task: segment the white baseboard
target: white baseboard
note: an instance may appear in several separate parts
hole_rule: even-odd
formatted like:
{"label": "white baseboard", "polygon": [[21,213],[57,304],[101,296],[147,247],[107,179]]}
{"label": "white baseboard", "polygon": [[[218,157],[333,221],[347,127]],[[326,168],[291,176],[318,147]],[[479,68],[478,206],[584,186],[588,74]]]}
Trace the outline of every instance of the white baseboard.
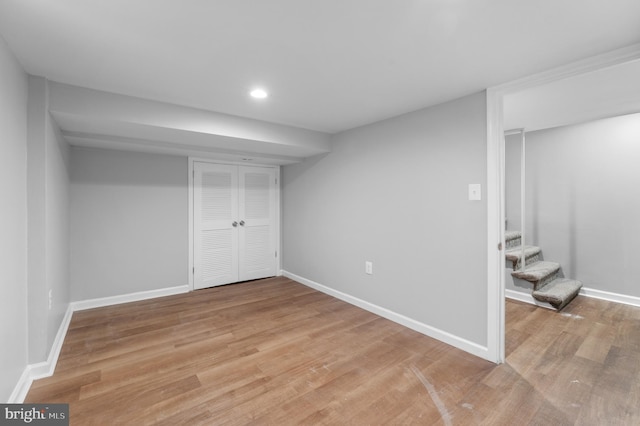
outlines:
{"label": "white baseboard", "polygon": [[583,287],[580,291],[580,295],[587,297],[595,298],[614,302],[629,305],[640,307],[640,297],[631,296],[599,290],[590,288]]}
{"label": "white baseboard", "polygon": [[361,308],[409,328],[420,333],[438,340],[482,358],[489,360],[488,348],[433,327],[382,307],[315,282],[287,271],[283,271],[284,276],[302,284]]}
{"label": "white baseboard", "polygon": [[73,313],[72,304],[70,303],[60,325],[57,333],[49,353],[47,361],[31,365],[31,376],[32,380],[38,379],[51,376],[54,372],[55,368]]}
{"label": "white baseboard", "polygon": [[30,365],[31,369],[31,379],[34,380],[51,376],[56,368],[60,354],[60,350],[62,350],[62,344],[69,328],[69,324],[71,321],[71,317],[73,314],[73,310],[70,303],[65,313],[53,343],[49,352],[49,356],[46,361]]}
{"label": "white baseboard", "polygon": [[552,310],[555,310],[551,304],[543,302],[537,301],[531,294],[525,293],[520,292],[508,289],[505,289],[505,297],[511,299],[545,308]]}
{"label": "white baseboard", "polygon": [[[631,296],[583,287],[578,294],[587,297],[594,298],[633,306],[640,307],[640,297]],[[505,297],[527,303],[551,309],[555,309],[551,305],[534,299],[531,294],[524,293],[508,289],[505,289]]]}
{"label": "white baseboard", "polygon": [[190,291],[189,285],[182,285],[184,286],[179,286],[161,289],[137,292],[121,295],[98,298],[81,301],[72,302],[73,312],[78,311],[120,304],[138,301],[179,294],[186,293]]}
{"label": "white baseboard", "polygon": [[9,399],[8,403],[22,403],[27,395],[33,380],[51,376],[53,374],[71,319],[73,311],[70,303],[62,320],[46,361],[27,365],[20,378]]}
{"label": "white baseboard", "polygon": [[136,301],[144,300],[176,294],[187,293],[190,289],[188,285],[127,294],[83,301],[70,302],[59,328],[46,361],[27,365],[24,370],[13,391],[9,398],[8,403],[22,403],[27,395],[33,381],[39,379],[51,376],[54,372],[64,340],[66,336],[73,312],[78,311]]}
{"label": "white baseboard", "polygon": [[23,403],[24,400],[29,390],[33,380],[31,377],[31,366],[27,365],[25,368],[7,402],[11,404],[16,403]]}

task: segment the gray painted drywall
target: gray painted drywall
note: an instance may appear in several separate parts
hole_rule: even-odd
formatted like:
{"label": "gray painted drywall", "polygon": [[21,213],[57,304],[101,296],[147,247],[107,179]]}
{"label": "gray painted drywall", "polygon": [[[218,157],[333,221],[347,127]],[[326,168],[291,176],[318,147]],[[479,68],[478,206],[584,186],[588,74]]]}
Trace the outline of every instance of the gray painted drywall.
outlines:
{"label": "gray painted drywall", "polygon": [[50,350],[70,301],[69,228],[69,148],[48,113],[49,95],[48,81],[41,77],[29,76],[28,129],[28,300],[29,328],[29,363],[36,363],[45,361],[49,355]]}
{"label": "gray painted drywall", "polygon": [[[510,135],[505,137],[505,208],[506,230],[515,230],[520,231],[521,215],[520,199],[521,189],[521,137],[518,133],[517,135]],[[525,144],[527,135],[525,133]]]}
{"label": "gray painted drywall", "polygon": [[307,156],[328,152],[330,136],[325,133],[176,105],[57,83],[51,83],[51,111],[71,143],[84,146],[183,155],[214,157],[221,156],[233,162],[248,156],[259,162],[262,158],[270,164],[296,162]]}
{"label": "gray painted drywall", "polygon": [[89,148],[71,147],[71,255],[72,299],[77,301],[187,285],[188,243],[188,159],[184,157]]}
{"label": "gray painted drywall", "polygon": [[28,87],[27,76],[8,48],[4,40],[0,36],[0,127],[0,293],[0,339],[2,346],[0,353],[0,401],[7,402],[27,364],[28,329],[27,324],[27,117]]}
{"label": "gray painted drywall", "polygon": [[[520,134],[505,136],[505,226],[505,230],[514,230],[521,231],[521,206],[520,202],[521,186],[521,147],[522,139]],[[530,295],[532,290],[532,283],[512,277],[513,269],[509,267],[511,263],[506,263],[507,267],[505,271],[505,289],[527,294]],[[525,233],[525,245],[531,245],[530,236]],[[525,144],[526,142],[526,133],[525,135]]]}
{"label": "gray painted drywall", "polygon": [[[333,140],[332,153],[283,167],[283,262],[285,270],[484,346],[487,342],[487,263],[486,241],[487,201],[468,201],[468,184],[480,183],[486,192],[486,97],[484,92],[430,108],[407,114],[336,135]],[[365,261],[373,261],[373,275],[365,275]]]}
{"label": "gray painted drywall", "polygon": [[70,147],[62,136],[58,127],[47,113],[46,118],[46,251],[46,268],[47,284],[45,296],[47,301],[48,320],[47,325],[47,344],[45,353],[47,357],[71,300],[70,253]]}
{"label": "gray painted drywall", "polygon": [[[633,114],[576,125],[526,133],[527,152],[526,226],[529,242],[541,247],[545,260],[561,262],[563,275],[581,280],[586,287],[640,298],[640,288],[637,284],[640,270],[637,254],[640,250],[640,192],[637,188],[640,176],[640,114]],[[518,199],[520,191],[507,186],[506,209],[510,222],[513,215],[519,214]],[[507,181],[514,170],[519,174],[519,166],[512,162],[519,154],[516,146],[508,142],[506,146]]]}
{"label": "gray painted drywall", "polygon": [[29,317],[29,363],[42,362],[45,358],[47,340],[47,312],[46,239],[46,130],[47,100],[46,80],[42,78],[29,76],[28,128],[28,190],[27,194],[28,204],[28,295]]}
{"label": "gray painted drywall", "polygon": [[47,113],[47,84],[45,78],[29,76],[29,84],[27,166],[28,188],[27,195],[28,217],[28,271],[29,331],[29,363],[41,362],[46,358],[45,354],[47,341],[47,314],[46,233],[46,128],[45,117]]}

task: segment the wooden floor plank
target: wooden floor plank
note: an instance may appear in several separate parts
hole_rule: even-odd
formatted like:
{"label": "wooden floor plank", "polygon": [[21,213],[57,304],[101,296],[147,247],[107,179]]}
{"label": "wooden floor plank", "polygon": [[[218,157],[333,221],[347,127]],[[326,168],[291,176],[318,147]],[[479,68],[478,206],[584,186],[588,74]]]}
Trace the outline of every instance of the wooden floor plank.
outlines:
{"label": "wooden floor plank", "polygon": [[190,293],[74,313],[54,375],[34,382],[26,402],[68,402],[72,425],[318,424],[541,425],[640,424],[640,309],[579,296],[560,313],[513,301],[506,301],[506,362],[498,366],[285,278],[276,278],[195,291]]}

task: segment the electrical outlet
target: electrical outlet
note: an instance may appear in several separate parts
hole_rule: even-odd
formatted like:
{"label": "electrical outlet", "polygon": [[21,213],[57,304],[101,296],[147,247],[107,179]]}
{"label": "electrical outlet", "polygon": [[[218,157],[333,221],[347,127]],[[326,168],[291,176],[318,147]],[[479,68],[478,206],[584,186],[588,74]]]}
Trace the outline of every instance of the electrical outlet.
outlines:
{"label": "electrical outlet", "polygon": [[366,274],[372,275],[373,273],[373,267],[372,262],[368,261],[366,261],[365,264],[365,270]]}
{"label": "electrical outlet", "polygon": [[52,309],[53,297],[53,290],[51,289],[49,289],[48,300],[48,309],[50,310]]}

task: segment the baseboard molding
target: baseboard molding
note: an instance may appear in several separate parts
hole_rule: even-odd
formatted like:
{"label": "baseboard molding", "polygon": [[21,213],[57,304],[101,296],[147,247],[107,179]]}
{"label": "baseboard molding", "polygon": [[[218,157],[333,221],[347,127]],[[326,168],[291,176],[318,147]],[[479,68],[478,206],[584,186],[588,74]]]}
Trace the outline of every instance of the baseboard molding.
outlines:
{"label": "baseboard molding", "polygon": [[53,374],[71,319],[73,311],[70,303],[62,320],[46,361],[27,365],[11,395],[10,395],[8,403],[23,403],[33,381],[42,378],[51,376]]}
{"label": "baseboard molding", "polygon": [[640,297],[631,296],[589,288],[582,287],[579,294],[588,297],[629,305],[640,307]]}
{"label": "baseboard molding", "polygon": [[545,308],[551,310],[555,310],[551,304],[538,301],[530,294],[520,292],[508,289],[505,289],[505,297],[511,299]]}
{"label": "baseboard molding", "polygon": [[115,305],[132,302],[150,299],[167,296],[185,293],[190,291],[189,285],[183,285],[161,289],[138,292],[121,295],[98,298],[81,301],[72,302],[73,312],[78,311],[96,308]]}
{"label": "baseboard molding", "polygon": [[57,362],[73,313],[72,304],[70,303],[60,325],[48,356],[47,361],[31,365],[31,376],[32,380],[38,379],[51,376],[55,369]]}
{"label": "baseboard molding", "polygon": [[356,306],[404,326],[420,333],[438,340],[479,357],[489,360],[488,348],[420,322],[390,310],[318,283],[284,270],[283,275],[288,278],[307,286]]}
{"label": "baseboard molding", "polygon": [[[587,297],[619,303],[633,306],[640,307],[640,297],[631,296],[583,287],[580,291],[579,295]],[[555,309],[550,305],[536,300],[529,294],[507,289],[505,289],[505,297],[527,303],[551,309]]]}
{"label": "baseboard molding", "polygon": [[7,403],[11,404],[16,403],[23,403],[24,400],[29,390],[33,380],[31,377],[31,366],[27,365],[25,368],[7,402]]}
{"label": "baseboard molding", "polygon": [[70,302],[59,328],[46,361],[27,365],[24,370],[13,391],[9,398],[8,403],[22,403],[27,395],[33,381],[39,379],[51,376],[54,372],[71,319],[74,312],[100,307],[110,306],[125,303],[178,294],[187,293],[190,289],[188,285],[127,294],[83,301]]}

